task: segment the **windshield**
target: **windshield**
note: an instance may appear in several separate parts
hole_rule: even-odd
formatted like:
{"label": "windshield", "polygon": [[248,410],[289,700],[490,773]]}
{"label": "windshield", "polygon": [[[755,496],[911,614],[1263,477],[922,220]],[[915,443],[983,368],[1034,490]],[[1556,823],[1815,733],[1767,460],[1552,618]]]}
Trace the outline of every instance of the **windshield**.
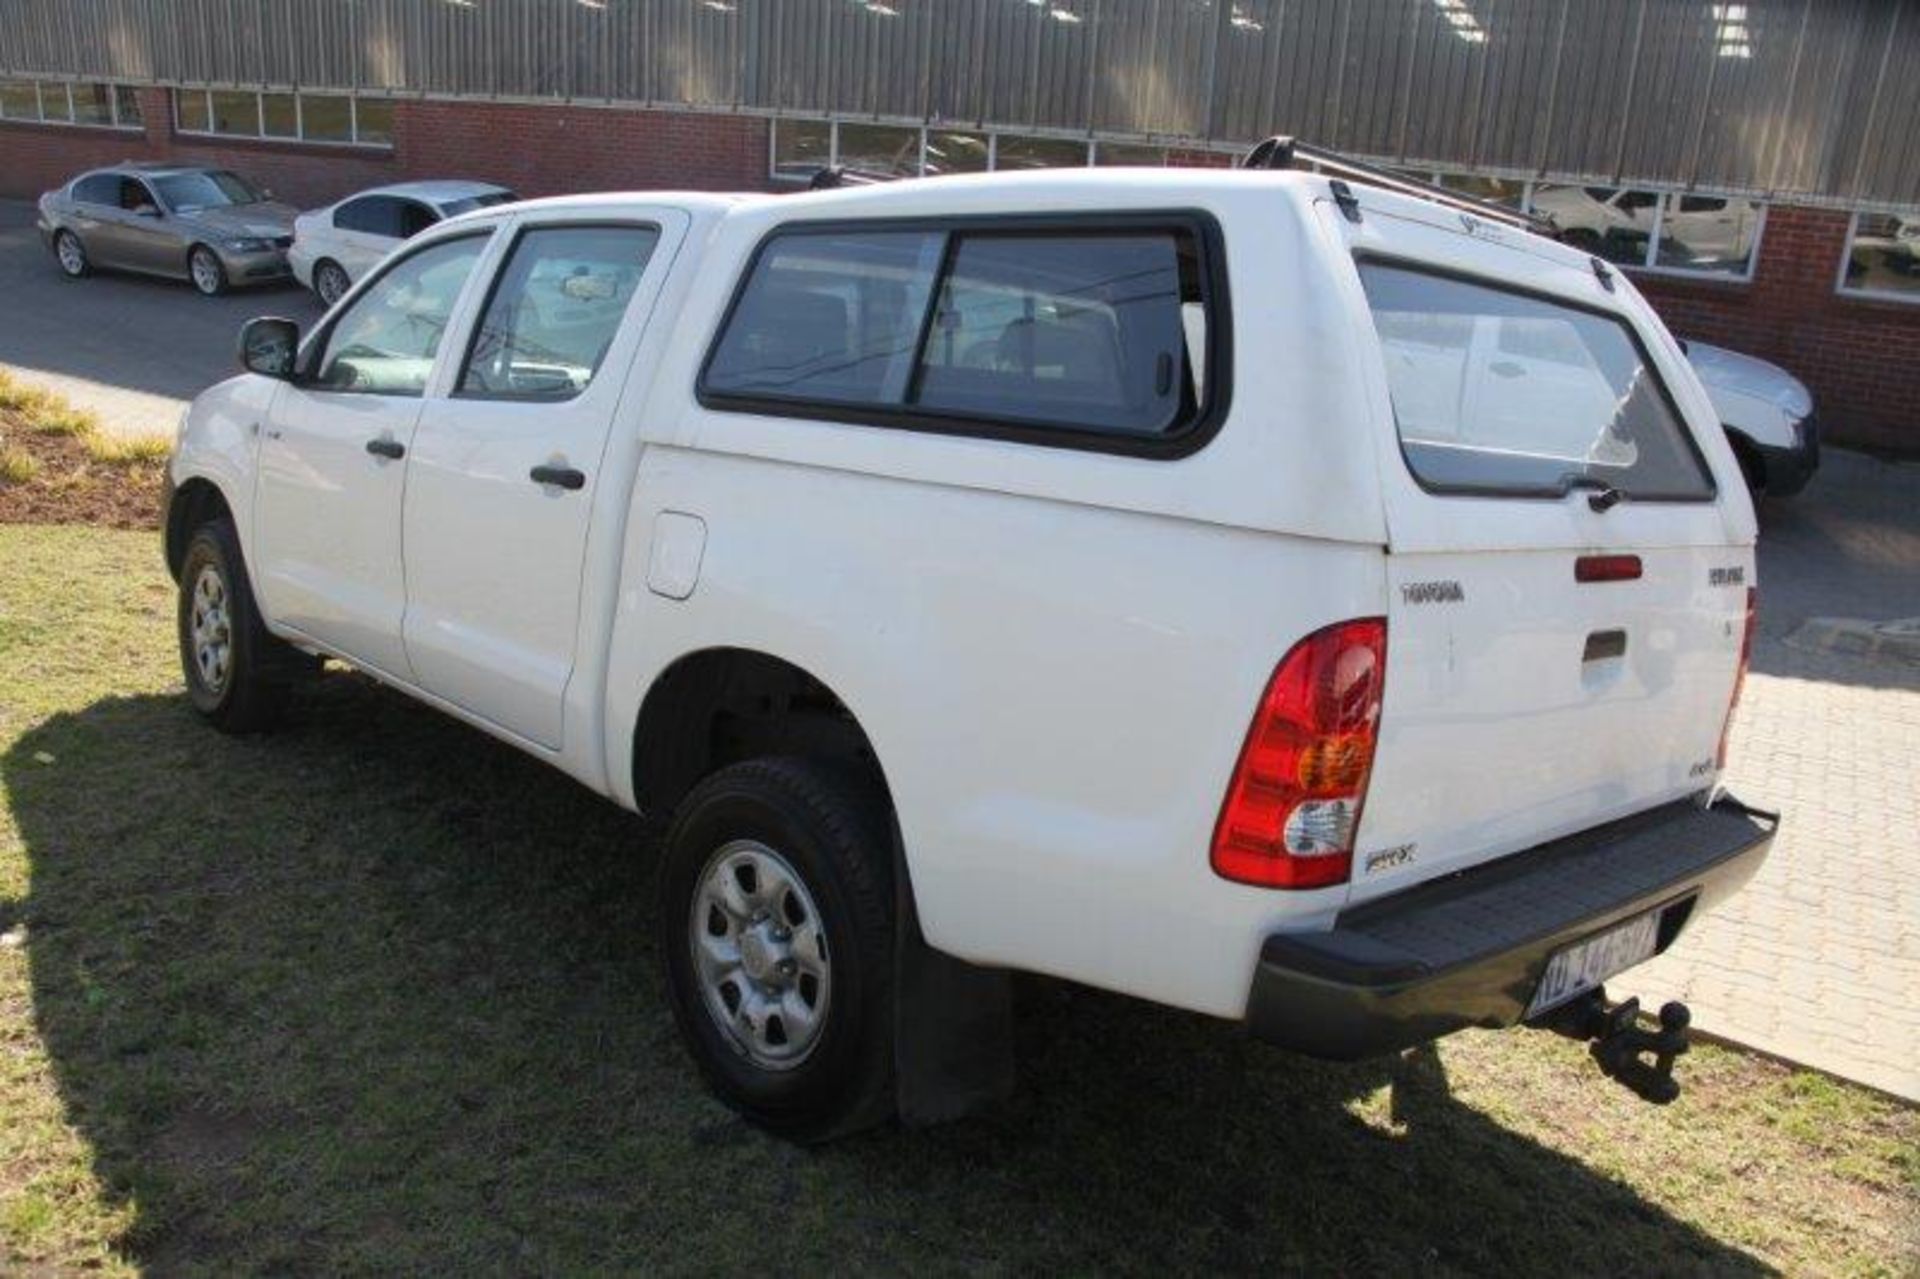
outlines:
{"label": "windshield", "polygon": [[442,203],[440,207],[444,216],[451,217],[478,209],[485,208],[516,201],[519,197],[511,191],[502,190],[453,200]]}
{"label": "windshield", "polygon": [[259,203],[267,198],[265,194],[244,179],[229,171],[196,171],[160,177],[155,182],[160,195],[170,210],[183,213],[212,208]]}
{"label": "windshield", "polygon": [[1362,261],[1360,271],[1385,358],[1391,401],[1404,455],[1417,480],[1432,490],[1529,496],[1560,495],[1575,487],[1613,488],[1624,496],[1660,500],[1704,500],[1714,495],[1712,481],[1677,410],[1633,334],[1620,318],[1515,291],[1395,265]]}

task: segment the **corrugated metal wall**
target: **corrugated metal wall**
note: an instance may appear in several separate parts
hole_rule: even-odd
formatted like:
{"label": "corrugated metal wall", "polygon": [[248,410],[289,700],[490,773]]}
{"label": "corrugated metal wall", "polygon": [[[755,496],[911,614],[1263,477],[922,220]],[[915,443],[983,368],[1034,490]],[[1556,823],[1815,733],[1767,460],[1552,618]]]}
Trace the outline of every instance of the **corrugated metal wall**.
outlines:
{"label": "corrugated metal wall", "polygon": [[1360,154],[1425,165],[1708,187],[1877,204],[1920,203],[1920,0],[599,0],[0,0],[0,71],[182,83],[376,89],[437,95],[572,100],[951,121],[1214,145],[1285,131]]}

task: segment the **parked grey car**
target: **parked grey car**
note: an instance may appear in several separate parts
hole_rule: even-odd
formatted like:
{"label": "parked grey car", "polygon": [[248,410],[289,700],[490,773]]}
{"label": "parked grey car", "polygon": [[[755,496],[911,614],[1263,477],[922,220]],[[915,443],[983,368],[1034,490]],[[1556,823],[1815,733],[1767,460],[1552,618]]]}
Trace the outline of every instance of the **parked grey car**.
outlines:
{"label": "parked grey car", "polygon": [[283,281],[290,275],[287,257],[296,209],[273,200],[270,194],[231,170],[192,165],[126,164],[87,172],[39,198],[38,230],[66,276],[80,278],[97,268],[112,268],[188,280],[204,295],[218,294],[235,285]]}

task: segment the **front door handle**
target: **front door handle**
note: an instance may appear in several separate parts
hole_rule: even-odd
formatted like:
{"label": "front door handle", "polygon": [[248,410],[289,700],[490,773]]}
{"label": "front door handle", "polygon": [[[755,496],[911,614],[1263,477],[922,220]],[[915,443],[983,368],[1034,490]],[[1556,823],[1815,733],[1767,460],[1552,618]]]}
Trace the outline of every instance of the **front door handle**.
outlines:
{"label": "front door handle", "polygon": [[547,465],[540,465],[532,468],[529,474],[532,481],[544,485],[556,485],[567,490],[576,491],[584,487],[586,480],[585,474],[577,469]]}
{"label": "front door handle", "polygon": [[367,441],[365,447],[367,452],[377,456],[396,460],[405,456],[405,446],[390,437],[379,437]]}

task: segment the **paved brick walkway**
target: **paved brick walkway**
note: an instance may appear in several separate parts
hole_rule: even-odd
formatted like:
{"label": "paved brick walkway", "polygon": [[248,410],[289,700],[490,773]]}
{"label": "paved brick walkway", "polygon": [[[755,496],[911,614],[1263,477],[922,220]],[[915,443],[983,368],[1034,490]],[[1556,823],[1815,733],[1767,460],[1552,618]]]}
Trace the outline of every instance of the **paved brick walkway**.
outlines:
{"label": "paved brick walkway", "polygon": [[1920,464],[1888,464],[1833,450],[1809,490],[1799,498],[1763,507],[1760,558],[1761,625],[1734,739],[1729,787],[1747,801],[1784,810],[1784,827],[1768,863],[1748,888],[1663,957],[1610,986],[1611,994],[1639,994],[1644,1004],[1682,997],[1705,1031],[1920,1102],[1920,665],[1805,650],[1787,641],[1811,615],[1887,619],[1920,616]]}

